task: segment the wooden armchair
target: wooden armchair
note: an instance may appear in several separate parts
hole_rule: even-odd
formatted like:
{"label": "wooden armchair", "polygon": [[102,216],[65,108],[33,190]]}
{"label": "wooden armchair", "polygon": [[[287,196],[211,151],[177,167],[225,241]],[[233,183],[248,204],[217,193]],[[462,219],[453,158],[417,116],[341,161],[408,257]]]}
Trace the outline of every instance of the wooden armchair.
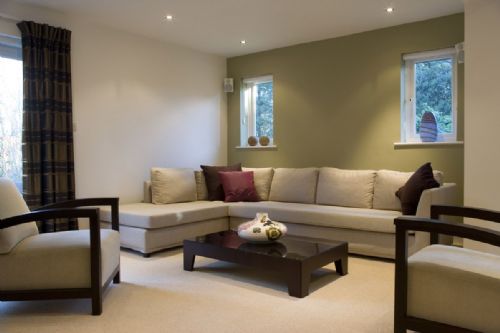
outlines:
{"label": "wooden armchair", "polygon": [[[102,314],[102,292],[110,283],[112,279],[114,283],[120,283],[120,243],[118,213],[118,198],[102,198],[80,199],[49,205],[30,212],[25,202],[15,186],[10,180],[0,178],[0,301],[38,300],[49,299],[90,298],[92,302],[92,315]],[[36,222],[57,218],[88,218],[90,223],[90,230],[65,231],[53,233],[39,234]],[[112,210],[112,229],[100,229],[99,208],[76,208],[84,206],[100,206],[109,205]]]}
{"label": "wooden armchair", "polygon": [[[489,229],[468,225],[449,223],[437,219],[441,216],[457,216],[480,219],[500,223],[500,212],[475,208],[448,206],[431,206],[431,219],[403,216],[395,219],[396,233],[395,311],[395,332],[404,332],[408,329],[419,332],[459,333],[472,332],[500,332],[500,256],[468,249],[436,244],[439,234],[462,237],[500,247],[500,232]],[[431,233],[431,245],[408,257],[408,235],[410,231],[422,231]]]}

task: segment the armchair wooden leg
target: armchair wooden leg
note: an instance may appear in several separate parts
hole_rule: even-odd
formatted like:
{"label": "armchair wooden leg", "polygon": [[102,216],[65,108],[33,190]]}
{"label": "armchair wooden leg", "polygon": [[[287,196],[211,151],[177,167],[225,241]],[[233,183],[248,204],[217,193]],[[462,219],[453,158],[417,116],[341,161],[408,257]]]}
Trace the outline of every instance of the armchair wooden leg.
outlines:
{"label": "armchair wooden leg", "polygon": [[395,323],[394,332],[395,333],[406,333],[407,331],[407,330],[403,324],[403,321],[399,319],[396,319],[394,325]]}
{"label": "armchair wooden leg", "polygon": [[97,295],[94,294],[92,297],[92,315],[96,316],[102,314],[102,294],[100,293]]}
{"label": "armchair wooden leg", "polygon": [[113,283],[115,284],[119,284],[121,281],[120,275],[120,271],[118,270],[113,279]]}

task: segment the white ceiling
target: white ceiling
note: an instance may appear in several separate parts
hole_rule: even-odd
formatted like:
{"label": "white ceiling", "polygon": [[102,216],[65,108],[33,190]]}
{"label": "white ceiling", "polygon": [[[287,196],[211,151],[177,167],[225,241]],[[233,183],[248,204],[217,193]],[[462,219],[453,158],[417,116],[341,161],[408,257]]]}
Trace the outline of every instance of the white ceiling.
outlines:
{"label": "white ceiling", "polygon": [[[161,40],[183,45],[196,50],[228,57],[355,33],[462,12],[464,8],[463,0],[18,0],[18,2],[36,5],[65,12],[88,16],[89,20],[119,29]],[[166,13],[174,15],[174,22],[166,22],[163,18]],[[384,9],[391,5],[396,9],[389,15]],[[247,41],[246,45],[239,44],[242,39]]]}

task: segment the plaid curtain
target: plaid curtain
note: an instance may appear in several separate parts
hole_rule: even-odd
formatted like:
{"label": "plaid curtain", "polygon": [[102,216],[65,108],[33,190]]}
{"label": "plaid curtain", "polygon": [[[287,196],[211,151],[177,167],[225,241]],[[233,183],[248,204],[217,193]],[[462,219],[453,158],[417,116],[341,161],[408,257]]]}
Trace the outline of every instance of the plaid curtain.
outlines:
{"label": "plaid curtain", "polygon": [[[22,147],[23,159],[23,195],[31,210],[47,204],[74,199],[75,193],[73,142],[71,79],[70,45],[71,31],[42,24],[24,21],[17,24],[22,36],[23,70],[24,79]],[[42,225],[40,232],[47,232],[78,229],[77,220],[66,220],[49,221]]]}

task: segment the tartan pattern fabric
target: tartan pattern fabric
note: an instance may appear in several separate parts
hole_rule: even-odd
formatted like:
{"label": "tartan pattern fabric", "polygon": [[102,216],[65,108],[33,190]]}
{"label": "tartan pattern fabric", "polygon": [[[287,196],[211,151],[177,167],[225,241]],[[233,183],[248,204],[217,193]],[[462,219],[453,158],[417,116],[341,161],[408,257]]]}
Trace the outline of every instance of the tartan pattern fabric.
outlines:
{"label": "tartan pattern fabric", "polygon": [[[75,195],[73,139],[70,49],[71,31],[33,22],[24,21],[17,24],[22,36],[23,72],[23,119],[22,142],[23,164],[23,195],[28,205],[32,209],[48,204],[74,199]],[[63,219],[42,224],[41,232],[48,232],[79,229],[76,220]]]}

